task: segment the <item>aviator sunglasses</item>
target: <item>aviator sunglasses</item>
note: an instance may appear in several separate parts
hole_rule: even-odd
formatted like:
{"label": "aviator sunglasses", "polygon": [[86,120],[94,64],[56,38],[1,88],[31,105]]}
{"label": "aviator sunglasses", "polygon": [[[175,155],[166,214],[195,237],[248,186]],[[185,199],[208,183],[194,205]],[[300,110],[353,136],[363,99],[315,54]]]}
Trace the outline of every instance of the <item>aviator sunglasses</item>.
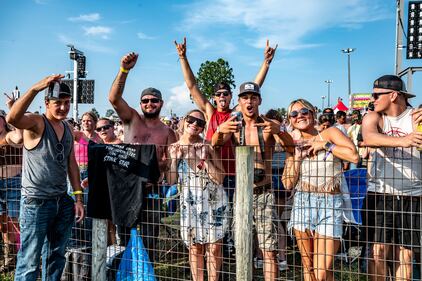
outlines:
{"label": "aviator sunglasses", "polygon": [[196,121],[196,125],[199,127],[204,128],[206,124],[206,121],[203,120],[192,116],[188,115],[185,120],[188,124],[194,124]]}
{"label": "aviator sunglasses", "polygon": [[153,98],[149,99],[147,98],[145,99],[141,99],[141,103],[144,104],[148,104],[149,102],[154,103],[159,103],[160,101],[161,100],[157,98]]}
{"label": "aviator sunglasses", "polygon": [[107,130],[111,128],[113,126],[109,125],[104,125],[104,126],[96,128],[95,130],[98,132],[101,132],[103,130]]}
{"label": "aviator sunglasses", "polygon": [[295,118],[299,115],[299,112],[302,116],[306,116],[309,114],[310,110],[307,108],[301,108],[301,109],[297,111],[295,110],[290,113],[290,117]]}

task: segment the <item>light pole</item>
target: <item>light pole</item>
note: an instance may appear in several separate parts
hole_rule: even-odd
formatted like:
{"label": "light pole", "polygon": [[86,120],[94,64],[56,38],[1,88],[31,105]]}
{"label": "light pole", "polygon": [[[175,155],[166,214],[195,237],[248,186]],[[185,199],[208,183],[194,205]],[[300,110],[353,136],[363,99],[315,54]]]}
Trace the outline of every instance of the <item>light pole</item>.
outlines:
{"label": "light pole", "polygon": [[323,82],[327,83],[327,87],[328,85],[327,90],[328,90],[327,97],[327,101],[328,107],[331,107],[330,98],[330,86],[332,82],[333,84],[333,80],[326,80]]}
{"label": "light pole", "polygon": [[347,54],[348,58],[348,93],[349,99],[350,101],[351,93],[351,78],[350,61],[351,61],[350,57],[352,52],[356,50],[356,48],[348,48],[346,49],[342,49],[341,51],[346,54]]}
{"label": "light pole", "polygon": [[84,56],[83,52],[80,52],[82,51],[76,49],[73,45],[69,44],[66,46],[70,48],[69,55],[70,55],[70,59],[74,61],[73,75],[73,117],[75,121],[78,121],[78,70],[78,60],[79,58]]}
{"label": "light pole", "polygon": [[326,97],[327,96],[321,96],[322,102],[321,112],[324,108],[324,101]]}

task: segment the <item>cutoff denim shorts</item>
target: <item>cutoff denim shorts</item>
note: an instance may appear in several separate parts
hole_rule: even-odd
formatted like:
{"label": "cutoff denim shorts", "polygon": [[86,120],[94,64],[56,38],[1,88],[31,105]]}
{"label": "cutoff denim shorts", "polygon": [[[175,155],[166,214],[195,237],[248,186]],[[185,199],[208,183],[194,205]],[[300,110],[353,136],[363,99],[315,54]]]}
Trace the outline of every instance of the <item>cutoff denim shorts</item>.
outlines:
{"label": "cutoff denim shorts", "polygon": [[336,194],[305,192],[297,191],[294,196],[294,201],[292,209],[290,221],[288,225],[289,231],[293,228],[300,231],[305,232],[306,229],[324,236],[336,238],[341,238],[343,233],[342,225],[343,221],[342,197],[341,194]]}

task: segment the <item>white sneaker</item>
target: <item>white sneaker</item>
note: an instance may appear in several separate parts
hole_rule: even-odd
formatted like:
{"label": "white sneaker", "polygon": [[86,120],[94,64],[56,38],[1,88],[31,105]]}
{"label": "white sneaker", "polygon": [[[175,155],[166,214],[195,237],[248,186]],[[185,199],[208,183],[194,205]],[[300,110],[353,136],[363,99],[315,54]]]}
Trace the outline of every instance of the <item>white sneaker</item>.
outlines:
{"label": "white sneaker", "polygon": [[263,260],[260,258],[255,257],[254,260],[254,265],[255,269],[262,269],[263,267]]}
{"label": "white sneaker", "polygon": [[287,263],[287,261],[286,260],[282,261],[278,260],[278,263],[279,271],[285,271],[289,269]]}

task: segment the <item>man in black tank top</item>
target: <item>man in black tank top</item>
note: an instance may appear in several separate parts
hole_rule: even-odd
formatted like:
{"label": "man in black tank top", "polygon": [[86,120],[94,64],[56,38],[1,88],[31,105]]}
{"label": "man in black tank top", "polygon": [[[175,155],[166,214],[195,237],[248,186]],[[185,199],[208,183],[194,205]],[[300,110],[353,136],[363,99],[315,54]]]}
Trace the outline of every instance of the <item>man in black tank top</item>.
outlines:
{"label": "man in black tank top", "polygon": [[[15,275],[15,280],[37,280],[39,270],[41,253],[43,258],[42,280],[60,280],[65,262],[65,248],[68,241],[75,215],[79,223],[84,217],[84,211],[81,194],[79,171],[73,149],[73,135],[65,120],[69,111],[71,94],[69,87],[59,82],[63,75],[52,75],[43,79],[31,87],[25,95],[15,102],[6,118],[7,122],[19,129],[23,129],[23,142],[24,146],[23,159],[22,190],[20,223],[21,233],[21,243]],[[36,95],[46,88],[45,104],[46,110],[45,115],[29,114],[25,113]],[[67,194],[67,175],[74,190],[76,202]],[[44,246],[44,241],[48,242]]]}

